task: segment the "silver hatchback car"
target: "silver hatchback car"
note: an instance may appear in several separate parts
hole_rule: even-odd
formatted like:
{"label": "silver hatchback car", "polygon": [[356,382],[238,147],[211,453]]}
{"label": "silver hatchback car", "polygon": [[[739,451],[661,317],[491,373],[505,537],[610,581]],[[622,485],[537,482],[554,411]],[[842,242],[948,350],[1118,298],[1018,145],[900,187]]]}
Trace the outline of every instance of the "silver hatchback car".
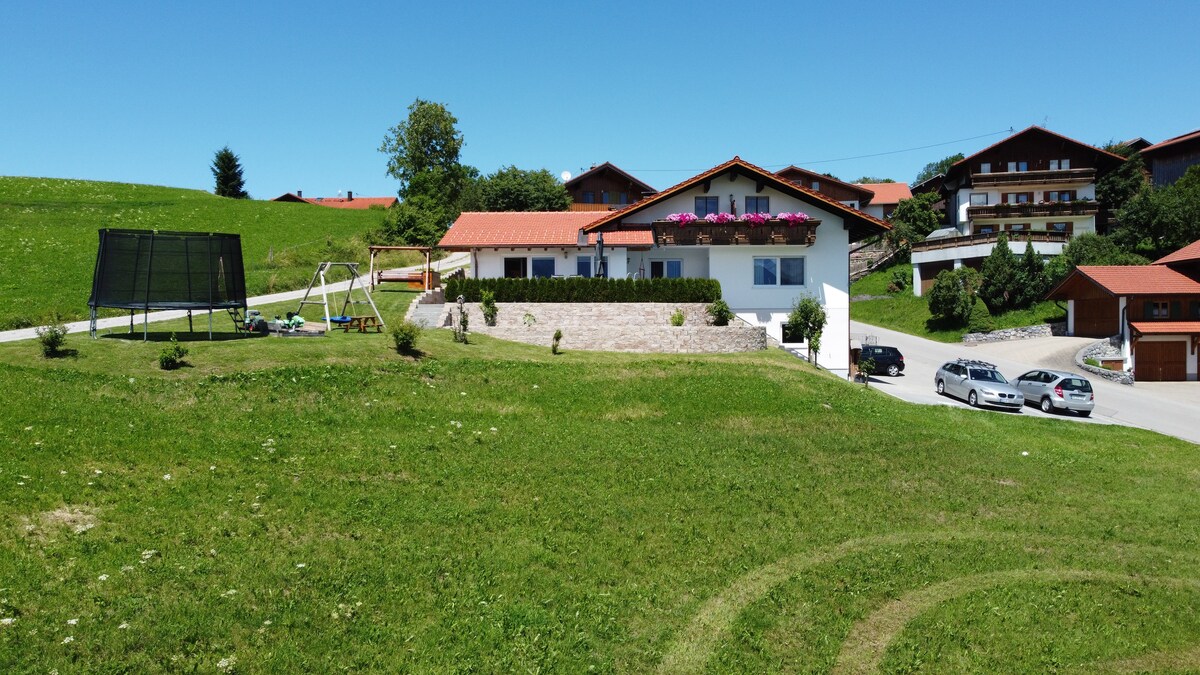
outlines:
{"label": "silver hatchback car", "polygon": [[1092,386],[1088,380],[1080,375],[1064,371],[1046,370],[1033,370],[1019,376],[1014,384],[1025,396],[1027,402],[1039,405],[1042,411],[1048,413],[1059,411],[1073,411],[1085,417],[1090,415],[1094,408],[1094,394]]}
{"label": "silver hatchback car", "polygon": [[966,400],[970,406],[989,405],[1019,411],[1023,408],[1024,396],[1020,391],[1010,385],[993,364],[977,360],[960,359],[943,364],[935,373],[935,389],[939,395],[950,395]]}

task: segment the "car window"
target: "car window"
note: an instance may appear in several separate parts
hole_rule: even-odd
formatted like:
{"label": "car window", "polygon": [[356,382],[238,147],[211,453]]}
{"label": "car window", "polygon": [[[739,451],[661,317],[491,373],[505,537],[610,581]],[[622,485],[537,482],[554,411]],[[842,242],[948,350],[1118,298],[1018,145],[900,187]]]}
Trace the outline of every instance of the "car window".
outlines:
{"label": "car window", "polygon": [[1030,371],[1018,377],[1019,380],[1030,381],[1034,382],[1039,381],[1040,373],[1037,371]]}
{"label": "car window", "polygon": [[1064,390],[1084,392],[1085,393],[1089,393],[1093,391],[1089,381],[1078,378],[1065,378],[1061,384]]}
{"label": "car window", "polygon": [[1001,374],[997,371],[981,368],[969,368],[970,379],[977,381],[989,382],[1006,383],[1006,381]]}

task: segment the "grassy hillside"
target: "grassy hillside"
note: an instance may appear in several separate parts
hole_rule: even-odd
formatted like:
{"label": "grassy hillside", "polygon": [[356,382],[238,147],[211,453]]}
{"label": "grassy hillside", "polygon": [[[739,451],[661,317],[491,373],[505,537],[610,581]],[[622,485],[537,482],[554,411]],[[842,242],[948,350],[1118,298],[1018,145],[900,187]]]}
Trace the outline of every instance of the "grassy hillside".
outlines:
{"label": "grassy hillside", "polygon": [[252,294],[290,289],[307,283],[320,260],[367,259],[363,235],[382,221],[381,211],[347,211],[307,205],[223,199],[201,191],[142,185],[54,179],[0,177],[0,330],[37,324],[54,311],[69,319],[85,319],[97,247],[97,230],[104,227],[237,233],[241,235],[248,293]]}
{"label": "grassy hillside", "polygon": [[[6,672],[234,670],[255,673],[355,670],[431,672],[746,672],[851,670],[1013,672],[1196,669],[1200,639],[1200,457],[1188,443],[1133,429],[945,407],[916,407],[814,371],[781,351],[721,357],[569,353],[475,337],[469,345],[453,344],[447,331],[428,331],[420,361],[397,356],[384,335],[337,334],[321,339],[262,338],[190,343],[192,367],[168,373],[154,367],[161,342],[70,337],[75,357],[42,361],[31,342],[0,345],[0,378],[22,386],[0,388],[0,661]],[[379,294],[390,319],[412,295]]]}
{"label": "grassy hillside", "polygon": [[[901,274],[911,285],[912,271],[911,264],[902,264],[867,275],[851,285],[851,296],[871,296],[871,299],[856,300],[851,302],[851,318],[857,321],[943,342],[959,342],[966,331],[961,328],[948,328],[932,323],[927,298],[914,296],[910,286],[896,293],[887,292],[893,273]],[[1065,320],[1065,312],[1052,301],[1038,303],[1026,310],[1014,311],[992,318],[994,330],[1028,326]]]}

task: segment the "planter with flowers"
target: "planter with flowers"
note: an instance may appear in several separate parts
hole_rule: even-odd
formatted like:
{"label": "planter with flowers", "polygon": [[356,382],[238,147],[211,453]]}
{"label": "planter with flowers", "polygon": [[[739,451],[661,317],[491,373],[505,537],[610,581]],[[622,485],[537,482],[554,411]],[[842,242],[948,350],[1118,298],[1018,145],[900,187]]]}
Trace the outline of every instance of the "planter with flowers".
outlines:
{"label": "planter with flowers", "polygon": [[660,245],[698,244],[703,245],[760,244],[809,245],[815,244],[815,228],[821,222],[802,212],[782,212],[774,216],[768,213],[747,213],[736,216],[731,213],[712,213],[701,218],[692,213],[671,213],[663,219],[656,222],[656,241]]}

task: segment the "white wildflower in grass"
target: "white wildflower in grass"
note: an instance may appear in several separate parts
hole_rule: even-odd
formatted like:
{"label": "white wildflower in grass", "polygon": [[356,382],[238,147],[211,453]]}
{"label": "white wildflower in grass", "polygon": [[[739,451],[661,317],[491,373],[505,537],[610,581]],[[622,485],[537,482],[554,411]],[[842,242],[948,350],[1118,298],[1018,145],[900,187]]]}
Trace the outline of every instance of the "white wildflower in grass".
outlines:
{"label": "white wildflower in grass", "polygon": [[22,481],[20,481],[16,483],[18,484],[16,485],[20,486],[24,486],[26,484]]}
{"label": "white wildflower in grass", "polygon": [[1029,452],[1027,451],[1022,451],[1021,455],[1024,456],[1028,456],[1029,454]]}
{"label": "white wildflower in grass", "polygon": [[109,574],[102,574],[97,577],[101,581],[105,581],[109,578]]}
{"label": "white wildflower in grass", "polygon": [[465,396],[468,394],[465,392],[460,392],[460,396]]}
{"label": "white wildflower in grass", "polygon": [[123,573],[126,572],[132,571],[136,568],[130,565],[124,565],[126,566],[122,566],[121,570]]}
{"label": "white wildflower in grass", "polygon": [[221,659],[217,664],[218,669],[224,672],[233,672],[236,662],[236,658],[233,654],[229,656]]}
{"label": "white wildflower in grass", "polygon": [[391,450],[392,449],[396,449],[398,447],[394,444],[393,444],[389,446]]}
{"label": "white wildflower in grass", "polygon": [[221,594],[222,597],[231,597],[239,592],[235,589],[229,589]]}
{"label": "white wildflower in grass", "polygon": [[123,630],[130,628],[130,624],[126,622],[122,622],[118,627],[118,629]]}
{"label": "white wildflower in grass", "polygon": [[499,431],[498,430],[496,427],[491,427],[490,430],[490,431],[494,433]]}
{"label": "white wildflower in grass", "polygon": [[67,620],[67,624],[70,625],[76,625],[78,624],[78,620],[77,618],[74,618]]}
{"label": "white wildflower in grass", "polygon": [[67,475],[68,472],[65,470],[60,470],[60,475]]}
{"label": "white wildflower in grass", "polygon": [[540,385],[534,384],[532,388],[534,389],[538,389]]}
{"label": "white wildflower in grass", "polygon": [[95,475],[102,475],[103,473],[103,471],[98,469],[95,469],[94,472]]}
{"label": "white wildflower in grass", "polygon": [[15,617],[5,617],[0,619],[0,626],[12,626],[15,622]]}
{"label": "white wildflower in grass", "polygon": [[296,566],[298,568],[304,568],[306,567],[306,563],[300,562],[302,563],[297,563]]}
{"label": "white wildflower in grass", "polygon": [[129,379],[128,377],[128,381],[130,384],[134,384],[136,380],[132,377],[130,377]]}
{"label": "white wildflower in grass", "polygon": [[32,426],[27,426],[23,429],[26,431],[32,431],[34,427]]}
{"label": "white wildflower in grass", "polygon": [[68,644],[74,641],[74,637],[72,636],[67,636],[63,639],[61,644]]}
{"label": "white wildflower in grass", "polygon": [[141,560],[147,560],[153,557],[158,554],[158,551],[154,549],[144,550],[141,554]]}
{"label": "white wildflower in grass", "polygon": [[168,481],[172,480],[172,474],[168,473],[163,475],[163,479],[164,481]]}

